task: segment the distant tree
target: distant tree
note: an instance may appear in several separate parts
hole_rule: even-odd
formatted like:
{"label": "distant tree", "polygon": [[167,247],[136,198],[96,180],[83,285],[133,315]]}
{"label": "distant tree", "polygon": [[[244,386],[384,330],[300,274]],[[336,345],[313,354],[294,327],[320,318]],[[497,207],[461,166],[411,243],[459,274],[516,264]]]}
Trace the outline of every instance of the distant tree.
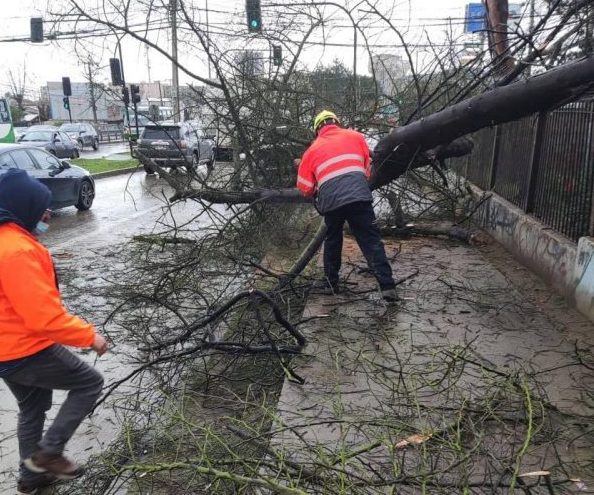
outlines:
{"label": "distant tree", "polygon": [[[368,76],[360,76],[354,77],[353,72],[341,60],[334,60],[331,65],[318,67],[308,75],[312,93],[313,113],[326,108],[331,109],[337,113],[346,117],[349,121],[354,120],[360,123],[368,119],[375,111],[377,106],[378,92],[375,80]],[[356,115],[353,119],[353,110]]]}
{"label": "distant tree", "polygon": [[97,74],[102,68],[99,63],[90,56],[85,63],[84,77],[87,83],[87,89],[89,101],[89,106],[92,112],[94,122],[98,121],[97,112],[98,102],[106,90],[105,86],[96,80]]}
{"label": "distant tree", "polygon": [[579,58],[583,56],[591,56],[594,52],[594,6],[592,2],[571,0],[563,0],[560,2],[552,0],[545,0],[550,8],[557,4],[557,14],[566,18],[566,23],[570,28],[571,35],[563,50],[559,50],[556,54],[556,59],[557,63],[562,63]]}
{"label": "distant tree", "polygon": [[[24,101],[27,82],[27,73],[26,64],[24,64],[16,70],[10,69],[8,70],[7,75],[10,89],[8,93],[9,97],[14,101],[17,109],[24,114],[25,110],[24,105]],[[13,120],[17,120],[13,113]]]}

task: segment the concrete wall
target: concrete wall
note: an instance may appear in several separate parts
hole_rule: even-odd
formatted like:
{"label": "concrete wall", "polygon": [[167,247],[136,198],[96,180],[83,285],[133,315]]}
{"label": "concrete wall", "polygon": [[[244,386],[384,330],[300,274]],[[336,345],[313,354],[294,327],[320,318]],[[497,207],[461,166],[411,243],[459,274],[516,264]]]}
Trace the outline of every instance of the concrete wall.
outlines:
{"label": "concrete wall", "polygon": [[[584,237],[576,243],[557,233],[520,209],[494,193],[488,192],[493,195],[478,207],[473,219],[503,245],[520,261],[540,276],[592,321],[594,321],[594,238]],[[483,197],[484,191],[469,183],[473,196],[473,208]]]}
{"label": "concrete wall", "polygon": [[580,312],[586,315],[594,322],[594,264],[593,260],[594,254],[594,238],[590,237],[583,237],[579,239],[577,250],[577,257],[574,270],[574,280],[573,301]]}

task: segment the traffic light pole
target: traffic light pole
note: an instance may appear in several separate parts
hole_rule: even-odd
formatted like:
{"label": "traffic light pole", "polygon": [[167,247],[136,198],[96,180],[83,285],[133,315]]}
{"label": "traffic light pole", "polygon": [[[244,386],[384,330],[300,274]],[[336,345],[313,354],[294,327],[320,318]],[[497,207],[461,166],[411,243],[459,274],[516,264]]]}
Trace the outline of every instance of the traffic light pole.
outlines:
{"label": "traffic light pole", "polygon": [[136,136],[137,141],[138,143],[139,135],[139,131],[138,116],[137,105],[136,101],[133,102],[134,106],[135,118]]}
{"label": "traffic light pole", "polygon": [[64,108],[68,110],[69,116],[69,122],[72,123],[72,119],[71,112],[69,97],[68,95],[64,95],[63,100],[62,98]]}
{"label": "traffic light pole", "polygon": [[[121,44],[121,40],[118,36],[118,41],[117,45],[120,59],[120,63],[122,82],[122,86],[123,92],[126,87],[125,78],[123,59]],[[130,127],[129,107],[128,102],[124,101],[126,120]],[[129,135],[128,137],[130,153],[132,157],[133,146]]]}

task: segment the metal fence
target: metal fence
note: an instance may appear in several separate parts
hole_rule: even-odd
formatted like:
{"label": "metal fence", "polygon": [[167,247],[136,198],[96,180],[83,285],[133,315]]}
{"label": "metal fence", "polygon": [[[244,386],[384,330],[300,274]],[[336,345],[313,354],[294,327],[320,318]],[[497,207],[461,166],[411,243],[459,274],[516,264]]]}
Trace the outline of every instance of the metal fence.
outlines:
{"label": "metal fence", "polygon": [[121,141],[124,139],[123,130],[123,124],[119,123],[99,123],[95,125],[100,141],[103,142]]}
{"label": "metal fence", "polygon": [[455,169],[469,180],[485,190],[492,190],[552,228],[574,240],[586,235],[594,235],[593,185],[594,181],[594,101],[582,101],[572,103],[552,112],[538,114],[516,121],[479,131],[473,135],[475,146],[472,154],[456,164]]}

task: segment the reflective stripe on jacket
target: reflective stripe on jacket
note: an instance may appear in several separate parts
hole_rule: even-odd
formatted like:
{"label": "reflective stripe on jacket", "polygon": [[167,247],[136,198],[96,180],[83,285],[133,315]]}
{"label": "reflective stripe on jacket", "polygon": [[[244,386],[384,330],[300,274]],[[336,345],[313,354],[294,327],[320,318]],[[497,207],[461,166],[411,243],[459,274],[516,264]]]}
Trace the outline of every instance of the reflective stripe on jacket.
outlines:
{"label": "reflective stripe on jacket", "polygon": [[370,177],[370,155],[368,146],[363,135],[356,131],[349,129],[343,129],[335,125],[327,125],[320,130],[318,136],[312,144],[305,152],[300,163],[298,173],[297,186],[304,195],[312,196],[320,185],[338,176],[351,173],[363,173],[366,177]]}
{"label": "reflective stripe on jacket", "polygon": [[94,341],[95,331],[94,326],[68,313],[62,303],[55,279],[54,268],[49,252],[37,239],[24,229],[13,223],[0,224],[0,361],[8,361],[30,356],[56,343],[78,347],[90,347]]}

